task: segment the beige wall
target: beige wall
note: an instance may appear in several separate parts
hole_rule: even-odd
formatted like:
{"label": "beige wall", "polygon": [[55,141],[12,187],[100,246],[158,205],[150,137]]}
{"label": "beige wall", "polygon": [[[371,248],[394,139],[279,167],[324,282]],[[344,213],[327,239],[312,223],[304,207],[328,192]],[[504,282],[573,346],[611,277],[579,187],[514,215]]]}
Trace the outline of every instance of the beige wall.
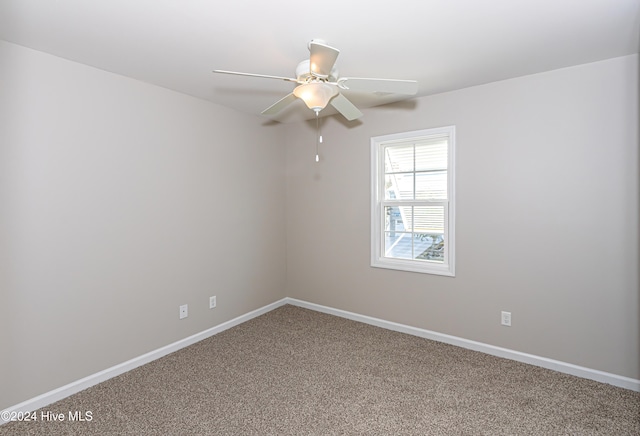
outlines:
{"label": "beige wall", "polygon": [[[282,126],[265,126],[262,118],[246,116],[190,97],[0,41],[0,375],[0,410],[216,325],[284,297],[285,257],[284,198],[284,154]],[[189,318],[178,320],[178,306],[189,303]],[[208,310],[208,296],[217,295],[218,309]]]}
{"label": "beige wall", "polygon": [[[366,110],[363,122],[345,123],[334,117],[323,119],[322,162],[314,164],[314,123],[276,125],[166,90],[0,41],[0,373],[0,410],[216,325],[287,296],[640,379],[638,268],[638,127],[637,56],[620,58]],[[451,278],[370,268],[369,263],[369,137],[446,125],[457,125],[457,277]],[[499,326],[499,310],[512,311],[513,328]],[[189,303],[189,318],[178,321],[178,305]],[[209,295],[218,295],[218,308],[211,312],[207,307]]]}
{"label": "beige wall", "polygon": [[[629,377],[640,378],[640,313],[638,267],[638,56],[629,56],[480,86],[365,111],[362,123],[346,124],[335,118],[323,119],[322,162],[314,163],[314,123],[289,126],[287,133],[287,296]],[[453,278],[370,268],[370,137],[446,125],[457,126],[457,276]],[[512,328],[500,327],[500,310],[512,311]]]}

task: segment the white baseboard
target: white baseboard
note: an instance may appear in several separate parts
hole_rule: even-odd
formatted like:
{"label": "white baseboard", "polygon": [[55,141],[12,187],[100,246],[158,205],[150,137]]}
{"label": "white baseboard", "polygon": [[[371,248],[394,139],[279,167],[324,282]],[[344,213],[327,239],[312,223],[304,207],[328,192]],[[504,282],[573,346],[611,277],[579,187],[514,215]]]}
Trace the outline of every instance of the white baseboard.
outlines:
{"label": "white baseboard", "polygon": [[221,324],[117,365],[81,379],[8,408],[0,412],[0,425],[9,421],[8,417],[20,412],[34,411],[102,382],[188,346],[282,306],[288,304],[365,323],[387,329],[441,342],[484,353],[525,363],[640,392],[640,380],[634,379],[555,360],[490,345],[423,329],[405,325],[287,297]]}
{"label": "white baseboard", "polygon": [[401,324],[337,309],[291,298],[285,298],[286,303],[297,306],[357,321],[391,330],[425,338],[496,356],[529,364],[588,379],[640,392],[640,380],[579,366],[572,364],[543,357],[520,352],[458,337]]}
{"label": "white baseboard", "polygon": [[102,382],[188,346],[268,312],[286,304],[286,298],[275,302],[191,336],[109,368],[43,394],[8,408],[0,412],[0,425],[5,424],[13,416],[20,412],[34,411]]}

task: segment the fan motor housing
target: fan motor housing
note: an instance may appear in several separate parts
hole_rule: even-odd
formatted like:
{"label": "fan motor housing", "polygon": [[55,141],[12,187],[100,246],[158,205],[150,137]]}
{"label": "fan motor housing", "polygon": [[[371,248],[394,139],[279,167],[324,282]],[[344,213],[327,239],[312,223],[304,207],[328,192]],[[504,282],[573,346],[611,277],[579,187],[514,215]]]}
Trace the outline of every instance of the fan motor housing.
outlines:
{"label": "fan motor housing", "polygon": [[[301,81],[306,81],[311,78],[312,79],[315,77],[311,74],[310,65],[310,59],[306,59],[301,61],[296,68],[296,78]],[[336,82],[338,75],[338,71],[335,65],[334,65],[326,81],[332,82]]]}

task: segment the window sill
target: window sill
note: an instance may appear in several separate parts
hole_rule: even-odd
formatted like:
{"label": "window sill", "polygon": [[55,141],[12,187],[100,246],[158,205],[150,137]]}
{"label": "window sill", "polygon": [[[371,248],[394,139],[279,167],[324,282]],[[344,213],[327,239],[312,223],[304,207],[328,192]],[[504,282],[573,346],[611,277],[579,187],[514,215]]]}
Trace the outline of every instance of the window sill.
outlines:
{"label": "window sill", "polygon": [[455,272],[446,264],[441,264],[430,262],[419,263],[415,261],[396,259],[385,258],[381,259],[373,259],[371,263],[371,267],[396,270],[410,272],[455,277]]}

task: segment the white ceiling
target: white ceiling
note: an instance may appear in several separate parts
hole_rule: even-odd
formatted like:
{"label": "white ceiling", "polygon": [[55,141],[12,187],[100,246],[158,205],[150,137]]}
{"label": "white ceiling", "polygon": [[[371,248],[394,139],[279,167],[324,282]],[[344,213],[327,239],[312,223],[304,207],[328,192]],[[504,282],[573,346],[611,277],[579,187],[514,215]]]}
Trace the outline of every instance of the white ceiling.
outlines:
{"label": "white ceiling", "polygon": [[[631,54],[639,52],[640,0],[369,0],[326,0],[308,3],[279,0],[260,1],[164,0],[0,0],[0,39],[201,98],[239,111],[256,115],[292,90],[295,84],[277,80],[212,74],[213,68],[294,77],[297,64],[309,55],[307,44],[311,39],[322,39],[341,51],[337,64],[341,76],[407,79],[419,81],[419,96],[427,95],[544,71]],[[314,114],[299,100],[276,119],[283,122],[313,118]],[[397,96],[366,96],[346,93],[361,108],[398,100]]]}

